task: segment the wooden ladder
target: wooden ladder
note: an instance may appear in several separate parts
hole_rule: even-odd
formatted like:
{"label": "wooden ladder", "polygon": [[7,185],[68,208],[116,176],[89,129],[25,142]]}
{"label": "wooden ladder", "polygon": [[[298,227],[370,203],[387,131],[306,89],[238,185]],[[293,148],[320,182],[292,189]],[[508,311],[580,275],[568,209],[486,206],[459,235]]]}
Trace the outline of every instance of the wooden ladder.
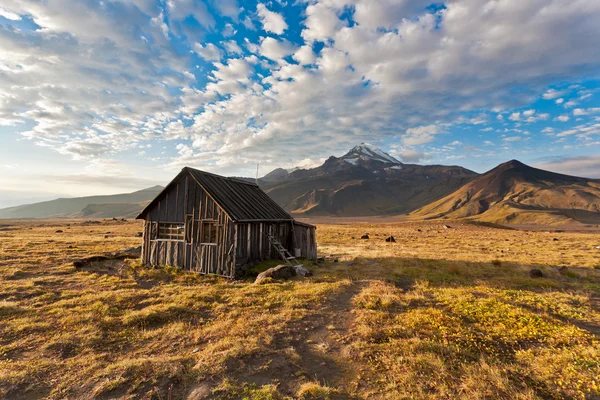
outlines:
{"label": "wooden ladder", "polygon": [[289,252],[272,234],[266,234],[271,244],[277,251],[281,257],[288,265],[293,266],[298,266],[302,265],[296,258],[296,257],[289,253]]}

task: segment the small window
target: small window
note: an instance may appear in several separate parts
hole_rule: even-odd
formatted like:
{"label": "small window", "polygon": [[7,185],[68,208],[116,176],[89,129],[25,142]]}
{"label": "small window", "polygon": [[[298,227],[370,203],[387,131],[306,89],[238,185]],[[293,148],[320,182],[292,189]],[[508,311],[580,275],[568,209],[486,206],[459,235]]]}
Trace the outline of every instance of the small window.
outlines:
{"label": "small window", "polygon": [[158,239],[161,240],[184,241],[184,234],[185,230],[184,228],[184,224],[178,223],[159,223]]}
{"label": "small window", "polygon": [[202,222],[202,238],[201,243],[208,244],[217,243],[217,223],[213,221],[209,221],[211,222]]}

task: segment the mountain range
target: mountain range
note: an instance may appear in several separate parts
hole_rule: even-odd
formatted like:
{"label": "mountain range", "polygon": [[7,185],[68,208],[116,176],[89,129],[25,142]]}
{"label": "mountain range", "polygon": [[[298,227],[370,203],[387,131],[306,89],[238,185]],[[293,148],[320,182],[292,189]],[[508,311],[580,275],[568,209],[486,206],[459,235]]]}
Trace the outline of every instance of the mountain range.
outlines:
{"label": "mountain range", "polygon": [[0,218],[97,218],[120,217],[128,218],[137,216],[142,209],[147,204],[162,190],[162,186],[155,186],[153,187],[129,193],[110,195],[80,197],[76,198],[61,198],[53,200],[0,209]]}
{"label": "mountain range", "polygon": [[[315,168],[289,170],[277,168],[258,180],[258,184],[279,204],[295,217],[405,215],[412,219],[447,219],[466,218],[501,224],[600,224],[600,180],[569,176],[533,168],[515,160],[509,161],[481,175],[459,166],[405,164],[374,146],[363,142],[341,157],[330,156],[322,165]],[[53,218],[57,217],[88,218],[133,217],[161,191],[161,185],[131,193],[108,196],[95,196],[75,198],[63,198],[45,202],[0,209],[0,218]]]}

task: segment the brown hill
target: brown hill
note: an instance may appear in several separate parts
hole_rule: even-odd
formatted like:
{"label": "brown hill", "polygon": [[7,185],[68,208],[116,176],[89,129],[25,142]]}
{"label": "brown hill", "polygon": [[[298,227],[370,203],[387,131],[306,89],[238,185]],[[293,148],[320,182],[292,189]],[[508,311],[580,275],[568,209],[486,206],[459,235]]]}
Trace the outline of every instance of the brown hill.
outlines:
{"label": "brown hill", "polygon": [[464,218],[471,217],[483,221],[504,224],[563,224],[575,222],[580,223],[600,223],[600,181],[554,173],[530,167],[516,160],[512,160],[497,167],[471,181],[453,193],[413,212],[412,215],[428,218]]}

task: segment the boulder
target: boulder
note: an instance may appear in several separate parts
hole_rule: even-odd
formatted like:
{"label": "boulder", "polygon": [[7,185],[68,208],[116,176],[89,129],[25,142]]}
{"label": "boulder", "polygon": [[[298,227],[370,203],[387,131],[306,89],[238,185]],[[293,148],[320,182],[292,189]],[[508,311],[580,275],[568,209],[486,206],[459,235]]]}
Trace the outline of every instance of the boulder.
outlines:
{"label": "boulder", "polygon": [[444,228],[447,229],[453,229],[451,226],[447,225],[443,225]]}
{"label": "boulder", "polygon": [[532,278],[541,278],[544,276],[541,270],[537,269],[533,269],[529,271],[529,276]]}
{"label": "boulder", "polygon": [[392,236],[390,236],[384,241],[389,242],[395,243],[396,241],[394,237]]}
{"label": "boulder", "polygon": [[566,266],[562,266],[558,268],[558,272],[562,275],[566,275],[568,271],[568,267]]}
{"label": "boulder", "polygon": [[366,239],[364,240],[369,239],[369,235],[367,234],[365,234],[361,236],[361,239]]}
{"label": "boulder", "polygon": [[63,233],[63,230],[59,230],[61,229],[57,230],[56,229],[55,233]]}
{"label": "boulder", "polygon": [[295,271],[297,276],[305,277],[312,276],[312,272],[305,268],[301,265],[297,265],[299,266],[294,266]]}
{"label": "boulder", "polygon": [[125,248],[120,250],[119,253],[127,253],[136,254],[140,254],[142,249],[142,246],[137,246],[139,247]]}
{"label": "boulder", "polygon": [[297,276],[297,273],[295,268],[291,266],[285,265],[280,265],[269,269],[259,274],[256,279],[254,283],[256,284],[260,284],[264,281],[270,279],[274,280],[283,279],[283,280],[291,278]]}
{"label": "boulder", "polygon": [[136,237],[143,237],[143,232],[137,232],[135,236]]}

